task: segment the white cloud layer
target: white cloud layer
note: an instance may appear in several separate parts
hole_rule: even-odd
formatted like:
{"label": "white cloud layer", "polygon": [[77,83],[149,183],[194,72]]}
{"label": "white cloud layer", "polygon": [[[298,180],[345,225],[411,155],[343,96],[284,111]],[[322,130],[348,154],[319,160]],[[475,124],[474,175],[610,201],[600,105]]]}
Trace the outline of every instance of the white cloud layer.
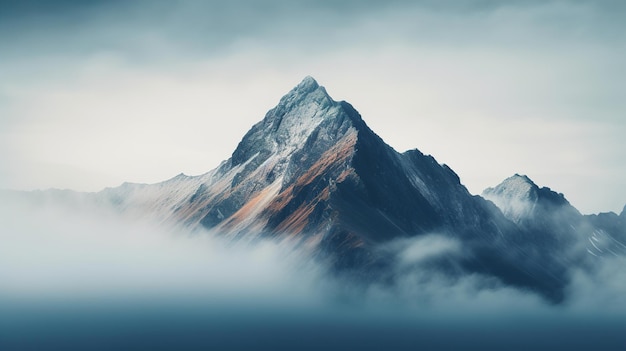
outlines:
{"label": "white cloud layer", "polygon": [[506,285],[494,278],[476,274],[452,277],[432,268],[432,260],[463,255],[463,245],[454,239],[435,234],[392,242],[382,248],[396,257],[396,265],[390,268],[391,282],[356,283],[330,273],[322,263],[311,260],[306,253],[284,242],[234,243],[206,232],[191,233],[183,229],[121,218],[113,213],[85,208],[35,205],[0,202],[0,330],[6,347],[30,345],[71,349],[86,345],[138,342],[161,347],[164,339],[203,348],[218,341],[233,346],[245,339],[257,348],[278,342],[285,349],[296,347],[341,349],[348,345],[385,345],[399,349],[413,349],[417,344],[432,349],[457,349],[461,346],[484,349],[572,349],[594,347],[613,349],[623,340],[623,317],[626,313],[625,258],[619,257],[599,259],[592,267],[571,269],[572,277],[564,303],[553,305],[529,291]]}
{"label": "white cloud layer", "polygon": [[625,257],[605,257],[589,266],[571,268],[571,282],[567,289],[566,299],[561,305],[553,306],[531,292],[506,285],[494,278],[478,274],[451,276],[433,268],[432,262],[444,258],[460,258],[465,254],[462,243],[452,237],[435,234],[395,240],[380,248],[396,258],[389,275],[393,282],[364,284],[336,277],[321,262],[313,260],[307,253],[289,243],[266,240],[255,242],[234,242],[204,231],[191,232],[185,229],[122,217],[108,210],[74,206],[44,205],[22,205],[4,202],[0,206],[0,301],[81,300],[105,301],[120,298],[165,299],[197,298],[204,303],[223,301],[238,304],[262,305],[266,303],[293,304],[303,307],[318,306],[333,306],[338,300],[373,309],[384,308],[450,314],[504,315],[509,313],[562,315],[577,314],[618,315],[626,313]]}

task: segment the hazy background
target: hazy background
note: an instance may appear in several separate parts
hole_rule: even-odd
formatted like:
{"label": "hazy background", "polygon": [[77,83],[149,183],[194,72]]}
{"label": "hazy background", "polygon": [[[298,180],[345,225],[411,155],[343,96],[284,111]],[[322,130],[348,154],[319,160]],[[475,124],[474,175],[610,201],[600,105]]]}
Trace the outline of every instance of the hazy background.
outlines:
{"label": "hazy background", "polygon": [[416,147],[452,167],[474,194],[515,173],[527,174],[538,183],[562,192],[581,212],[620,211],[626,202],[626,6],[623,1],[262,1],[25,1],[0,1],[0,188],[27,189],[54,187],[94,191],[126,181],[157,182],[182,172],[193,175],[206,172],[228,157],[250,126],[306,75],[313,75],[335,99],[349,101],[359,110],[370,127],[398,151]]}

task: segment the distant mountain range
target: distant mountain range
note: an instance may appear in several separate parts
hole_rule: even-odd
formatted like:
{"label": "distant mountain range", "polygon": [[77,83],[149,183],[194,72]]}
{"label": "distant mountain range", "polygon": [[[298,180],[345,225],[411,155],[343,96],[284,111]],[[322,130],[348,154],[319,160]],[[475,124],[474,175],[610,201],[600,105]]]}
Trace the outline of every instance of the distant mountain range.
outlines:
{"label": "distant mountain range", "polygon": [[77,193],[65,191],[12,192],[5,195],[37,202],[74,203],[111,207],[127,215],[145,216],[195,229],[204,228],[237,241],[261,238],[288,240],[309,250],[318,259],[329,263],[337,273],[360,279],[393,279],[387,267],[395,262],[380,247],[394,240],[434,234],[454,239],[461,243],[462,252],[438,257],[428,266],[452,277],[476,273],[491,276],[498,281],[533,291],[556,303],[564,299],[572,267],[584,267],[606,255],[624,255],[626,251],[626,207],[620,215],[613,213],[584,216],[570,204],[563,195],[536,185],[526,176],[514,175],[493,188],[486,189],[481,196],[471,195],[451,168],[416,149],[401,153],[394,150],[369,128],[355,109],[346,101],[334,101],[312,77],[306,77],[255,125],[247,132],[230,158],[208,173],[192,177],[181,174],[167,181],[149,185],[128,183],[96,193]]}

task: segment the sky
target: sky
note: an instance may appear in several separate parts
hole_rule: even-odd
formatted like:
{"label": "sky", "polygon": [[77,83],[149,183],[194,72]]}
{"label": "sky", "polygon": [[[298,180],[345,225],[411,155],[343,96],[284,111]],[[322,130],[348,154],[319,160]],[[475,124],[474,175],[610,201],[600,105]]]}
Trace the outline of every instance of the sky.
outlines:
{"label": "sky", "polygon": [[516,173],[526,174],[539,185],[561,192],[583,213],[620,212],[626,203],[626,6],[622,1],[402,1],[252,1],[147,1],[0,1],[0,188],[18,189],[65,188],[91,192],[128,182],[155,183],[182,173],[196,175],[207,172],[229,157],[247,130],[308,74],[314,77],[334,99],[351,102],[373,130],[398,151],[417,148],[451,167],[474,195]]}

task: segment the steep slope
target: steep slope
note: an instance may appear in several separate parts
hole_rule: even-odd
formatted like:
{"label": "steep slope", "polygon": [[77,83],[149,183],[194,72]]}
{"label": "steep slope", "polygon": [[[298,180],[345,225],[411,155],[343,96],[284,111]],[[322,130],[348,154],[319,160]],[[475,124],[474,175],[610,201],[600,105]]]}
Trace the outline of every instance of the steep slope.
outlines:
{"label": "steep slope", "polygon": [[612,212],[589,215],[585,216],[588,221],[593,228],[593,232],[589,239],[588,247],[587,251],[592,255],[597,257],[606,255],[615,256],[622,256],[626,255],[626,206],[619,216]]}

